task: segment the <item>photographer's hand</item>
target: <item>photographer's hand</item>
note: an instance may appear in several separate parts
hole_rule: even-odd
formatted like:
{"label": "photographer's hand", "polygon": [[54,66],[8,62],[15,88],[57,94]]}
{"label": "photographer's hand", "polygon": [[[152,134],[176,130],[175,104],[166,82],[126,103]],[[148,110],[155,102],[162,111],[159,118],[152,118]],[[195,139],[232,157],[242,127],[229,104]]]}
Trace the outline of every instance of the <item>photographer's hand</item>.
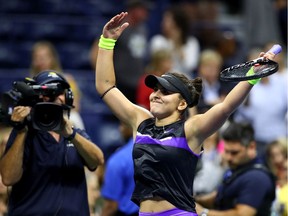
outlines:
{"label": "photographer's hand", "polygon": [[17,106],[15,107],[14,107],[11,117],[11,121],[16,122],[23,123],[25,119],[29,114],[31,110],[31,107],[21,106]]}
{"label": "photographer's hand", "polygon": [[63,117],[63,121],[62,130],[60,131],[56,131],[57,133],[66,138],[72,135],[73,133],[73,125],[71,121],[66,117]]}
{"label": "photographer's hand", "polygon": [[96,145],[94,143],[78,133],[76,133],[76,129],[73,128],[73,125],[71,121],[66,117],[64,117],[63,122],[63,126],[61,131],[55,131],[58,133],[63,136],[71,142],[73,143],[73,144],[76,148],[78,152],[84,160],[86,162],[86,166],[91,170],[95,170],[96,169],[98,165],[103,165],[104,163],[104,156],[102,150]]}
{"label": "photographer's hand", "polygon": [[11,126],[18,131],[20,131],[26,128],[26,124],[25,120],[26,118],[29,114],[31,110],[31,107],[20,106],[16,106],[13,110],[11,117]]}

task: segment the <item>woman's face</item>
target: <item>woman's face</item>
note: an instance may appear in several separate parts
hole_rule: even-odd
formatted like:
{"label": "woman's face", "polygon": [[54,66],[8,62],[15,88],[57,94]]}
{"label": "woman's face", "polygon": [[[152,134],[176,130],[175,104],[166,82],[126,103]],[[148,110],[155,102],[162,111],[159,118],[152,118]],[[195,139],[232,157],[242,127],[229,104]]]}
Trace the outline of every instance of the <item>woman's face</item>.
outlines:
{"label": "woman's face", "polygon": [[161,22],[163,34],[169,37],[171,32],[172,31],[176,29],[178,29],[178,28],[175,23],[175,22],[171,13],[168,12],[164,13],[162,23]]}
{"label": "woman's face", "polygon": [[46,69],[51,69],[53,62],[53,58],[51,52],[48,47],[43,46],[39,46],[34,50],[32,62],[33,66],[39,71],[48,70]]}
{"label": "woman's face", "polygon": [[208,83],[212,84],[216,82],[218,82],[219,72],[220,70],[221,72],[221,63],[220,63],[216,61],[209,61],[211,62],[206,62],[200,65],[199,70],[199,71],[201,75]]}
{"label": "woman's face", "polygon": [[176,93],[170,92],[165,89],[160,85],[158,84],[154,89],[149,98],[150,100],[150,112],[157,118],[165,118],[171,115],[176,112],[179,113],[178,111],[178,107],[181,101],[179,93]]}
{"label": "woman's face", "polygon": [[285,160],[285,156],[283,155],[281,147],[280,147],[276,145],[275,146],[271,148],[270,154],[270,158],[271,162],[273,165],[273,166],[280,167],[284,165]]}

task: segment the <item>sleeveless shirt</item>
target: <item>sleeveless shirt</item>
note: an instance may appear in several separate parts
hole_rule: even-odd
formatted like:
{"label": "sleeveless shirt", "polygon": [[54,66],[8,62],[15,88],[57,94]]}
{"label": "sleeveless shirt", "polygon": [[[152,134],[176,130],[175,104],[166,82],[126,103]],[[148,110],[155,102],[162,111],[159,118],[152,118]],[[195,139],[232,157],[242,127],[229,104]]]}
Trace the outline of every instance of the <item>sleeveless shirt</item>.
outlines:
{"label": "sleeveless shirt", "polygon": [[134,172],[135,188],[132,197],[132,201],[139,205],[142,200],[149,199],[158,196],[166,200],[178,208],[190,212],[196,212],[195,207],[195,203],[193,197],[193,183],[196,167],[199,157],[199,155],[192,152],[189,147],[185,136],[184,127],[184,121],[182,120],[176,122],[162,127],[155,126],[155,119],[151,118],[141,122],[138,128],[133,151]]}

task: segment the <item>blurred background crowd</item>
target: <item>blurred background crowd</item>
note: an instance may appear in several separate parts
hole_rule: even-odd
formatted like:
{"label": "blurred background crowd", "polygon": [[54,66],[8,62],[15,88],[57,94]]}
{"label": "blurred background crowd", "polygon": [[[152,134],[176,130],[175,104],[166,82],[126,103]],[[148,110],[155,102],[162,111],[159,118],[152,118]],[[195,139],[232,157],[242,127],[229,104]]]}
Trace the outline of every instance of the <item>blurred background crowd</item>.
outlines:
{"label": "blurred background crowd", "polygon": [[[287,184],[287,97],[288,93],[287,44],[287,0],[244,0],[240,1],[218,0],[84,0],[24,0],[0,0],[0,93],[10,90],[14,81],[33,76],[42,70],[51,69],[63,72],[71,84],[75,99],[75,109],[71,116],[78,128],[85,128],[92,139],[104,151],[106,162],[118,147],[124,146],[127,139],[119,128],[119,123],[96,93],[94,73],[97,55],[98,41],[103,25],[118,12],[128,11],[130,26],[119,39],[115,48],[115,67],[118,87],[130,100],[149,109],[148,97],[151,92],[144,84],[144,77],[148,74],[160,75],[170,70],[179,71],[192,78],[200,75],[203,79],[204,91],[199,104],[193,112],[202,113],[222,100],[236,83],[224,83],[219,80],[220,71],[229,66],[256,58],[260,51],[267,51],[275,43],[282,45],[284,51],[275,58],[279,65],[279,72],[267,78],[263,78],[259,84],[254,87],[246,102],[232,115],[230,121],[248,121],[253,125],[259,153],[263,156],[278,179],[279,188]],[[213,190],[219,183],[225,167],[221,154],[223,150],[220,135],[215,133],[204,145],[206,150],[202,158],[202,162],[195,180],[195,193],[207,193]],[[100,189],[103,182],[104,168],[92,173],[87,172],[89,184],[88,192],[91,205],[91,215],[99,215],[102,209],[102,205]],[[10,128],[1,123],[0,134],[0,156],[3,152]],[[0,186],[0,215],[6,211],[7,188]],[[210,180],[211,172],[215,173],[215,181]]]}

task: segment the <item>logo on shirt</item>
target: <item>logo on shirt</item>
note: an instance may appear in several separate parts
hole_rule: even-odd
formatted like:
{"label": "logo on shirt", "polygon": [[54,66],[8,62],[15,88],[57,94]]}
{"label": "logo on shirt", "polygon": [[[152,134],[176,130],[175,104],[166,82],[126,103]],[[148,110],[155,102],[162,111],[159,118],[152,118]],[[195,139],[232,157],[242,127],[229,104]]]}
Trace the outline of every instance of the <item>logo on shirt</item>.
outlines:
{"label": "logo on shirt", "polygon": [[74,147],[73,143],[69,141],[66,145],[66,147]]}

